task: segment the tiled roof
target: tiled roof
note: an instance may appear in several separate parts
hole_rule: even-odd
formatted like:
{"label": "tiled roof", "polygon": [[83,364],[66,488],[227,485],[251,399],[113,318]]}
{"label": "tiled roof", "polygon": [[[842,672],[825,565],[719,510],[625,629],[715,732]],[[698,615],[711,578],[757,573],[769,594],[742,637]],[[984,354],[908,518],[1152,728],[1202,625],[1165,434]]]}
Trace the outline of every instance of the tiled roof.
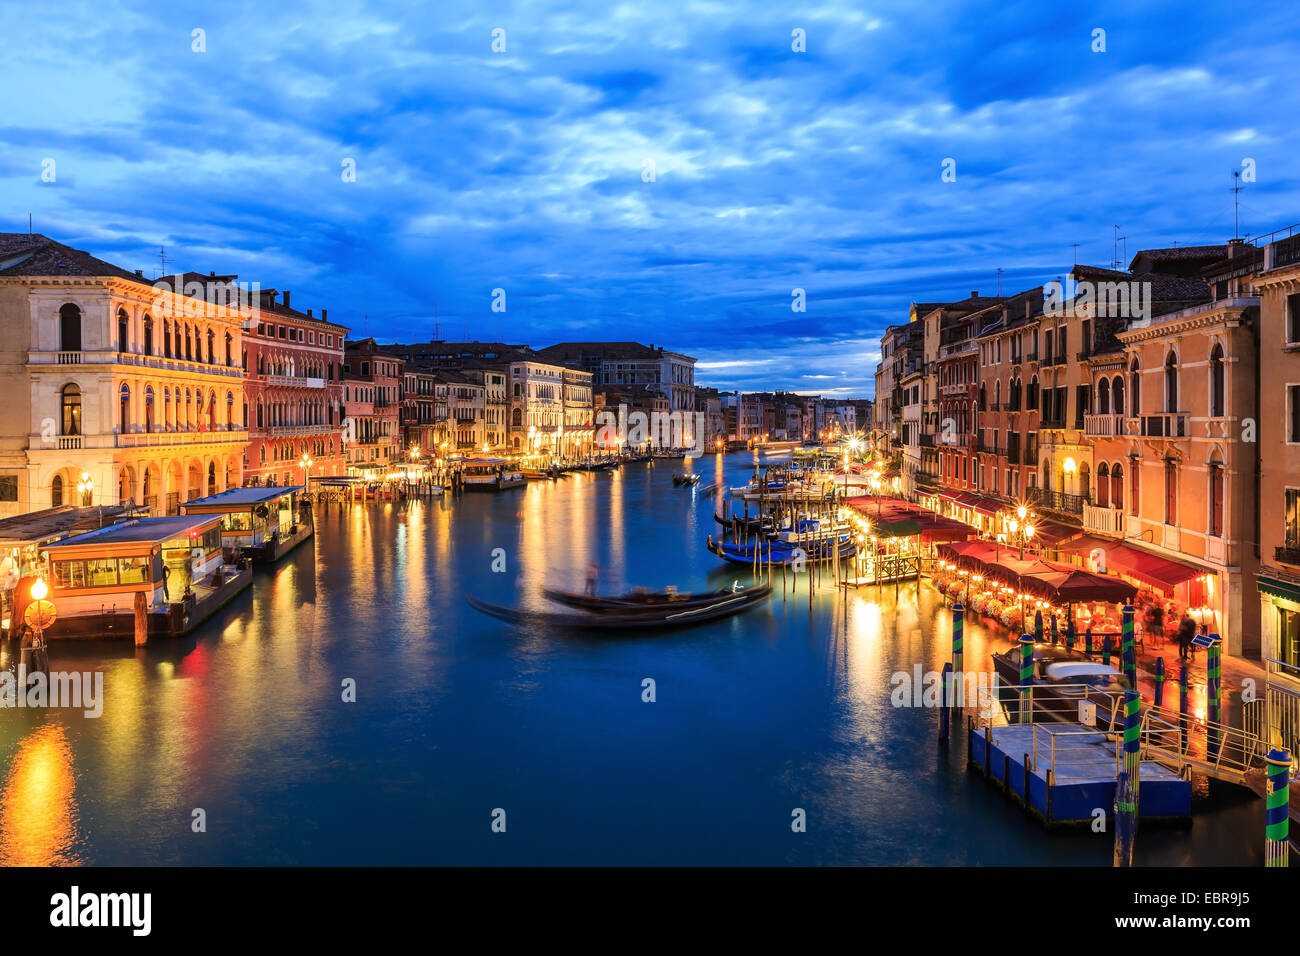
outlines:
{"label": "tiled roof", "polygon": [[128,279],[152,286],[152,280],[95,257],[84,251],[75,249],[39,234],[0,233],[0,277],[43,276],[111,277]]}

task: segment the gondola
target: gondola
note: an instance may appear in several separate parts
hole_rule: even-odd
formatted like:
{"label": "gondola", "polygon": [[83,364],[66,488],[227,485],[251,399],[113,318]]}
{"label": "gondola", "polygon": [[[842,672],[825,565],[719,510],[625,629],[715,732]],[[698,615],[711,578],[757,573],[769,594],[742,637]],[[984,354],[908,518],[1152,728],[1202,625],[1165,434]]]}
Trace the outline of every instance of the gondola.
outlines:
{"label": "gondola", "polygon": [[682,608],[710,603],[742,591],[726,588],[704,593],[681,593],[674,591],[651,591],[643,589],[631,591],[619,596],[604,597],[543,587],[542,594],[550,600],[567,606],[600,612],[613,612],[650,609],[662,607]]}
{"label": "gondola", "polygon": [[[1035,708],[1056,719],[1069,721],[1074,719],[1077,701],[1083,698],[1096,704],[1099,721],[1104,717],[1103,726],[1111,728],[1122,715],[1123,692],[1129,688],[1127,679],[1119,670],[1092,659],[1080,651],[1040,643],[1035,645],[1031,683],[1036,687]],[[999,699],[1010,712],[1016,711],[1019,697],[1021,650],[1017,644],[1008,650],[991,655],[993,666],[1000,680]]]}
{"label": "gondola", "polygon": [[466,596],[467,602],[482,613],[513,623],[532,624],[580,630],[620,631],[659,629],[688,626],[729,616],[752,608],[770,595],[771,587],[764,585],[733,593],[727,592],[711,602],[682,608],[670,604],[649,609],[632,608],[614,613],[556,613],[522,610],[484,601],[471,595]]}
{"label": "gondola", "polygon": [[687,474],[674,474],[672,478],[672,482],[674,486],[692,486],[698,484],[701,476],[697,473],[689,473]]}
{"label": "gondola", "polygon": [[775,526],[771,518],[757,515],[746,517],[738,515],[728,519],[715,511],[714,517],[717,523],[727,528],[731,528],[733,524],[740,529],[754,532],[765,528],[770,529]]}
{"label": "gondola", "polygon": [[749,545],[719,542],[714,542],[711,535],[706,539],[709,550],[725,560],[742,565],[763,564],[795,564],[799,562],[818,562],[845,559],[853,556],[857,550],[856,542],[849,536],[811,541],[803,544],[774,541],[762,541]]}

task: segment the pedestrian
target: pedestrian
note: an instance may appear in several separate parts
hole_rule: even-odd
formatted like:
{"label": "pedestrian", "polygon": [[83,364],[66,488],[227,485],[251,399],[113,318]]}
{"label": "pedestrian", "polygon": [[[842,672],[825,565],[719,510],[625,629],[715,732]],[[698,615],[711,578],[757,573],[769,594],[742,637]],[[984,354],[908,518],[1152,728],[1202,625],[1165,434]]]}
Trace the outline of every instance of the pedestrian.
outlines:
{"label": "pedestrian", "polygon": [[595,596],[596,592],[599,567],[594,561],[590,563],[587,573],[586,586],[586,595]]}
{"label": "pedestrian", "polygon": [[1180,656],[1180,660],[1188,660],[1193,637],[1196,635],[1197,627],[1195,620],[1188,614],[1184,612],[1178,628],[1178,640]]}

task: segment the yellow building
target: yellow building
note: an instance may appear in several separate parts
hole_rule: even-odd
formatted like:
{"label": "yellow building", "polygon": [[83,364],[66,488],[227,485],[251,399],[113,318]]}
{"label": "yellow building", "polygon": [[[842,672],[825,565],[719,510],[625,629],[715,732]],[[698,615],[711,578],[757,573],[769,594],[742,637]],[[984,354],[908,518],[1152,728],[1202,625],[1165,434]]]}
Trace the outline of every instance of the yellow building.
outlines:
{"label": "yellow building", "polygon": [[0,400],[7,413],[0,428],[0,516],[65,505],[134,504],[147,506],[155,515],[178,514],[179,503],[239,486],[247,436],[243,386],[240,302],[230,277],[174,276],[156,282],[39,235],[0,234]]}

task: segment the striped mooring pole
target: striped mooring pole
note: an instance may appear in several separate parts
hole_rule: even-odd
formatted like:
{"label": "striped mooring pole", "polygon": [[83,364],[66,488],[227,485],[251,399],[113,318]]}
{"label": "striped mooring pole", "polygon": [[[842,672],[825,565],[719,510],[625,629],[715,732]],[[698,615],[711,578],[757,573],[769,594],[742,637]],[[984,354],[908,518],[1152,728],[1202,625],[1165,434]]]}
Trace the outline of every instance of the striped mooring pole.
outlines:
{"label": "striped mooring pole", "polygon": [[959,602],[954,605],[952,612],[952,666],[959,681],[964,667],[964,606]]}
{"label": "striped mooring pole", "polygon": [[1085,630],[1085,652],[1088,657],[1091,657],[1094,651],[1093,644],[1093,635],[1090,623]]}
{"label": "striped mooring pole", "polygon": [[1131,779],[1126,771],[1121,771],[1117,778],[1114,809],[1115,829],[1113,867],[1131,867],[1132,863],[1137,813],[1137,798],[1134,792]]}
{"label": "striped mooring pole", "polygon": [[1137,689],[1137,676],[1136,651],[1134,629],[1134,610],[1133,606],[1125,605],[1122,611],[1122,668],[1131,688]]}
{"label": "striped mooring pole", "polygon": [[1031,686],[1033,673],[1034,637],[1025,633],[1020,640],[1021,654],[1020,681],[1020,712],[1019,723],[1030,723],[1031,698]]}
{"label": "striped mooring pole", "polygon": [[1054,646],[1058,644],[1058,624],[1056,615],[1053,613],[1050,618],[1051,641]]}
{"label": "striped mooring pole", "polygon": [[1072,651],[1076,645],[1076,633],[1073,618],[1066,623],[1065,639],[1067,650]]}
{"label": "striped mooring pole", "polygon": [[1267,756],[1266,821],[1266,867],[1289,867],[1289,772],[1292,755],[1285,749],[1272,749]]}
{"label": "striped mooring pole", "polygon": [[1186,753],[1187,743],[1189,723],[1189,686],[1188,667],[1186,663],[1180,665],[1179,682],[1179,700],[1180,752]]}
{"label": "striped mooring pole", "polygon": [[939,741],[946,742],[949,738],[950,732],[951,706],[953,687],[953,667],[951,662],[945,662],[942,671],[942,688],[944,696],[939,709]]}
{"label": "striped mooring pole", "polygon": [[1211,642],[1207,649],[1207,672],[1206,685],[1207,707],[1207,756],[1217,756],[1221,744],[1219,726],[1222,721],[1221,654],[1221,641],[1218,634],[1209,635]]}
{"label": "striped mooring pole", "polygon": [[1102,661],[1103,665],[1109,667],[1111,662],[1112,650],[1112,637],[1109,633],[1103,634],[1102,657]]}
{"label": "striped mooring pole", "polygon": [[1041,642],[1043,637],[1044,629],[1042,614],[1041,609],[1035,611],[1035,620],[1034,637],[1037,642]]}
{"label": "striped mooring pole", "polygon": [[1163,707],[1163,694],[1166,675],[1163,657],[1158,657],[1156,662],[1155,677],[1154,703],[1156,707]]}
{"label": "striped mooring pole", "polygon": [[1140,787],[1140,748],[1141,698],[1137,690],[1125,690],[1124,745],[1123,769],[1130,777],[1134,802],[1138,802]]}

